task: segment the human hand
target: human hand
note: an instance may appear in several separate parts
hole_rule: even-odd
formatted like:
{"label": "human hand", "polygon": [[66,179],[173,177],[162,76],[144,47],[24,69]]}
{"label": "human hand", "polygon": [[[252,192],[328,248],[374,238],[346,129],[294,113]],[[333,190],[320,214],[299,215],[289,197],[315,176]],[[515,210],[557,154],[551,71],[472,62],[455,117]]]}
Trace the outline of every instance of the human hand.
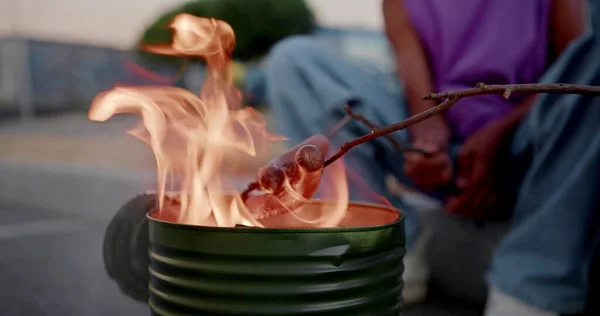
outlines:
{"label": "human hand", "polygon": [[288,212],[301,206],[305,200],[311,198],[315,193],[320,183],[323,171],[325,158],[329,148],[328,139],[322,135],[315,135],[300,143],[278,157],[272,160],[265,166],[259,169],[257,176],[258,187],[265,194],[250,196],[246,201],[247,207],[256,219],[263,219]]}
{"label": "human hand", "polygon": [[404,156],[405,160],[404,165],[404,171],[409,178],[421,189],[427,192],[430,192],[450,182],[452,177],[453,170],[451,161],[449,155],[444,151],[425,155],[418,153],[406,153]]}
{"label": "human hand", "polygon": [[449,143],[451,133],[447,121],[441,116],[437,115],[429,118],[410,127],[409,132],[413,146],[432,153],[445,151]]}
{"label": "human hand", "polygon": [[467,139],[463,146],[460,150],[458,156],[457,185],[460,190],[460,194],[449,198],[446,204],[446,211],[451,214],[478,219],[482,219],[487,211],[495,205],[497,197],[497,193],[495,187],[498,176],[497,172],[499,168],[498,164],[500,156],[499,156],[503,141],[507,138],[508,132],[507,128],[497,124],[493,124],[483,129]]}
{"label": "human hand", "polygon": [[441,116],[436,116],[412,126],[410,130],[413,142],[412,147],[418,148],[423,150],[429,154],[425,155],[418,153],[405,153],[404,171],[418,187],[425,191],[432,191],[447,183],[451,180],[453,170],[450,158],[446,151],[450,136],[450,131],[447,123]]}

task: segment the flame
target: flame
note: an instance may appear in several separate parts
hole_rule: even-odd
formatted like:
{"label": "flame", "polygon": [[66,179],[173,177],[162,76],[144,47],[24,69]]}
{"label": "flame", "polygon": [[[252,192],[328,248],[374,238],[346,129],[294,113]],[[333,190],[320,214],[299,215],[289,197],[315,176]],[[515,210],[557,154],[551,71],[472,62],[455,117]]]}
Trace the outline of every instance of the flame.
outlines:
{"label": "flame", "polygon": [[[256,219],[246,207],[237,191],[227,183],[226,177],[232,166],[222,164],[225,158],[235,158],[243,162],[244,157],[255,156],[258,148],[265,148],[271,143],[285,138],[267,131],[265,121],[260,113],[249,107],[242,108],[240,93],[233,85],[230,58],[235,42],[234,32],[228,24],[219,20],[196,17],[188,14],[180,14],[174,18],[170,25],[173,32],[173,42],[168,45],[144,46],[144,50],[158,54],[200,57],[206,61],[206,80],[198,96],[187,90],[175,87],[159,86],[117,87],[98,95],[92,103],[88,117],[95,121],[104,121],[119,113],[135,113],[141,115],[142,123],[129,133],[147,143],[153,151],[157,166],[159,213],[169,212],[165,198],[168,184],[175,178],[181,180],[176,195],[179,206],[174,221],[187,224],[197,225],[231,227],[237,224],[264,227],[264,223]],[[331,182],[332,193],[326,195],[335,199],[335,205],[319,211],[318,218],[302,218],[302,211],[290,210],[290,214],[298,222],[313,226],[335,226],[342,218],[348,204],[348,193],[343,164],[339,162],[327,168],[323,182]]]}

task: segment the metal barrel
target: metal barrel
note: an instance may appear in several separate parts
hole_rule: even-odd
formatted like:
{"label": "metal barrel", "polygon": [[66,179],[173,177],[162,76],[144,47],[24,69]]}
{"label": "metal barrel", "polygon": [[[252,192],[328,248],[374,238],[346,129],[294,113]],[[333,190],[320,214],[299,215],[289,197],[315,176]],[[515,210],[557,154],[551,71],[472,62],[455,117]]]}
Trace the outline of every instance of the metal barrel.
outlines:
{"label": "metal barrel", "polygon": [[402,308],[402,259],[405,253],[404,219],[398,211],[380,206],[351,203],[357,211],[388,216],[391,220],[382,225],[361,227],[289,229],[201,227],[164,222],[149,217],[150,250],[150,295],[149,304],[153,315],[169,316],[176,315],[400,315]]}

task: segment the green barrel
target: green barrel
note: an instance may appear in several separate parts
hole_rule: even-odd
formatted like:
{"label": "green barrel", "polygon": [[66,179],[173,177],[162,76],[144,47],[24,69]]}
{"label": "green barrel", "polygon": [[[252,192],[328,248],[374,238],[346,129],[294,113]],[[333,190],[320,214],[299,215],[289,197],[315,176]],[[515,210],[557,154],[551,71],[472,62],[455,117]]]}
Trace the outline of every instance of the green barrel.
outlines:
{"label": "green barrel", "polygon": [[402,308],[402,259],[405,253],[404,219],[397,211],[379,206],[351,203],[364,212],[371,212],[375,216],[383,214],[392,219],[380,225],[363,227],[299,229],[229,228],[192,226],[159,221],[149,216],[150,252],[150,295],[149,304],[153,315],[278,315],[400,315]]}

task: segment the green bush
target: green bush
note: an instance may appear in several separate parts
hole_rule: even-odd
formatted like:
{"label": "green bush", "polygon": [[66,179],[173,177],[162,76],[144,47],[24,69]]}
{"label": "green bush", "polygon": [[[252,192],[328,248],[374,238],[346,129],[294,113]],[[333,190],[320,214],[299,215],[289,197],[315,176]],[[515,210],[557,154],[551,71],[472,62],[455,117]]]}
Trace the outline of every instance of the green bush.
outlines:
{"label": "green bush", "polygon": [[[164,14],[145,31],[139,44],[162,44],[171,42],[171,31],[165,27],[177,13],[187,13],[201,17],[212,17],[230,23],[236,35],[236,45],[233,58],[244,61],[263,57],[275,43],[281,39],[290,35],[311,33],[315,26],[314,15],[304,0],[195,0]],[[160,56],[150,56],[146,53],[141,53],[145,60],[175,62],[177,58]]]}

